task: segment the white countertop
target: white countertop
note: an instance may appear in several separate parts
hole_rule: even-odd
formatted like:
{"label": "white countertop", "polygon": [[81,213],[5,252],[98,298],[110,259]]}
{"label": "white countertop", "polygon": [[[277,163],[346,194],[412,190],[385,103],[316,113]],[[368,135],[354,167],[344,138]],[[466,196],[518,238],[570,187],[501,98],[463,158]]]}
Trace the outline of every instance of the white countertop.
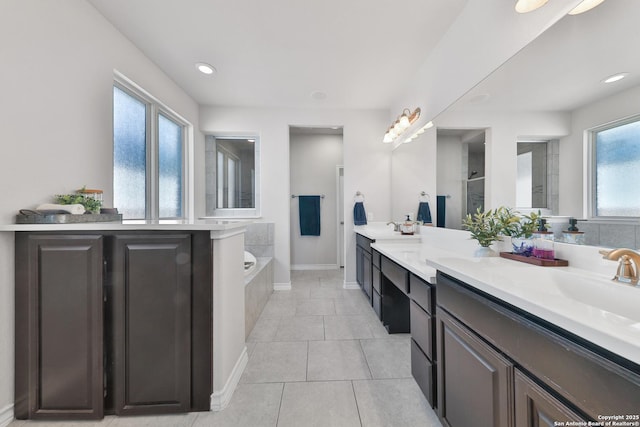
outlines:
{"label": "white countertop", "polygon": [[[371,246],[378,251],[420,277],[431,282],[437,269],[501,300],[532,314],[635,363],[640,365],[640,289],[610,281],[611,276],[606,276],[571,267],[540,267],[498,257],[486,258],[473,258],[467,250],[455,251],[451,248],[443,249],[429,242],[417,243],[389,243],[379,241]],[[612,274],[616,266],[612,263]]]}
{"label": "white countertop", "polygon": [[246,227],[252,221],[230,221],[207,219],[199,219],[195,220],[125,220],[121,222],[99,222],[56,224],[0,224],[0,231],[107,231],[130,230],[170,230],[213,231],[228,232]]}
{"label": "white countertop", "polygon": [[400,232],[395,232],[391,226],[386,226],[385,223],[378,223],[373,225],[355,226],[354,230],[356,233],[375,241],[382,240],[390,241],[388,240],[407,241],[413,241],[420,242],[420,234],[407,235]]}

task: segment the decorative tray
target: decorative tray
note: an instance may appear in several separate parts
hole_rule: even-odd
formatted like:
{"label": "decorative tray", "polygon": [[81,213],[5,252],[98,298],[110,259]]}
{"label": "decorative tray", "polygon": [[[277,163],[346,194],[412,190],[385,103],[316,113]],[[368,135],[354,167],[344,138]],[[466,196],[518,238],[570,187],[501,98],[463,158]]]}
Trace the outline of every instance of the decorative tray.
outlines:
{"label": "decorative tray", "polygon": [[501,257],[517,261],[535,265],[539,266],[550,267],[567,266],[569,265],[568,260],[558,259],[544,259],[531,256],[528,257],[523,255],[516,254],[509,252],[500,252]]}
{"label": "decorative tray", "polygon": [[16,214],[16,224],[56,224],[79,223],[104,222],[122,222],[122,214],[35,214]]}

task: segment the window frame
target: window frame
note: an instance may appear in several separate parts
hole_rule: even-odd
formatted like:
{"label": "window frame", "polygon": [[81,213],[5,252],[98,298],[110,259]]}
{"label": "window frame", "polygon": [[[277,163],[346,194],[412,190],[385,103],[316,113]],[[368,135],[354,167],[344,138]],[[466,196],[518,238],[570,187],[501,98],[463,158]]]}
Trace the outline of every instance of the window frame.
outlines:
{"label": "window frame", "polygon": [[[111,120],[112,142],[112,153],[115,145],[113,130],[114,107],[113,102],[113,88],[117,88],[142,103],[146,105],[146,133],[145,137],[146,157],[145,192],[145,218],[124,218],[136,220],[169,220],[193,218],[193,155],[193,127],[190,122],[138,85],[120,73],[115,72],[112,88],[112,109]],[[159,209],[159,118],[160,114],[181,127],[182,144],[182,195],[181,205],[182,217],[159,217]],[[112,177],[113,192],[115,193],[114,181],[115,177],[115,159],[112,154]]]}
{"label": "window frame", "polygon": [[585,139],[587,155],[587,171],[585,178],[587,186],[586,190],[587,196],[587,206],[586,215],[588,219],[593,220],[615,222],[635,222],[640,219],[640,216],[611,216],[597,215],[597,207],[596,158],[596,137],[597,133],[636,122],[640,122],[640,114],[636,114],[622,118],[614,120],[598,126],[585,130]]}

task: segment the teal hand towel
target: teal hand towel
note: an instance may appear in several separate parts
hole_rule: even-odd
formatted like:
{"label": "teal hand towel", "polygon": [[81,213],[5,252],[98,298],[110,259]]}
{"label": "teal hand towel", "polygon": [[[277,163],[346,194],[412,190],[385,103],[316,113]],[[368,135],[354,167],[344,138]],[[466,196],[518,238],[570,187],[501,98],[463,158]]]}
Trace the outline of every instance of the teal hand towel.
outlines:
{"label": "teal hand towel", "polygon": [[364,207],[363,202],[356,202],[354,206],[354,225],[366,225],[367,223],[365,208]]}
{"label": "teal hand towel", "polygon": [[302,236],[320,236],[320,206],[321,196],[299,196],[299,212],[300,232]]}

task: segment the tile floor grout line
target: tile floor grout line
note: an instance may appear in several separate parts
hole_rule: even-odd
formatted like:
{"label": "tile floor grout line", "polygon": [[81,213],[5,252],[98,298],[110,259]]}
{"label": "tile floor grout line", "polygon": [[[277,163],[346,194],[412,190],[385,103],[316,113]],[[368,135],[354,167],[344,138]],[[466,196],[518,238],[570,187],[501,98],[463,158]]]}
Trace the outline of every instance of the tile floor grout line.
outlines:
{"label": "tile floor grout line", "polygon": [[363,426],[362,418],[360,413],[360,409],[358,404],[358,400],[355,391],[354,380],[351,380],[352,392],[353,392],[354,400],[356,406],[357,414],[358,412],[358,417],[360,424],[361,427]]}
{"label": "tile floor grout line", "polygon": [[305,376],[305,382],[308,381],[309,362],[309,353],[310,343],[311,342],[307,341],[307,351]]}
{"label": "tile floor grout line", "polygon": [[370,377],[372,379],[374,379],[373,373],[370,366],[366,353],[363,346],[362,345],[362,339],[359,339],[358,342],[359,344],[365,360],[365,362],[369,371]]}
{"label": "tile floor grout line", "polygon": [[280,401],[278,409],[278,413],[276,419],[276,423],[274,427],[277,427],[279,420],[282,407],[282,405],[284,394],[284,390],[286,383],[283,382],[282,384],[282,388],[281,392]]}

